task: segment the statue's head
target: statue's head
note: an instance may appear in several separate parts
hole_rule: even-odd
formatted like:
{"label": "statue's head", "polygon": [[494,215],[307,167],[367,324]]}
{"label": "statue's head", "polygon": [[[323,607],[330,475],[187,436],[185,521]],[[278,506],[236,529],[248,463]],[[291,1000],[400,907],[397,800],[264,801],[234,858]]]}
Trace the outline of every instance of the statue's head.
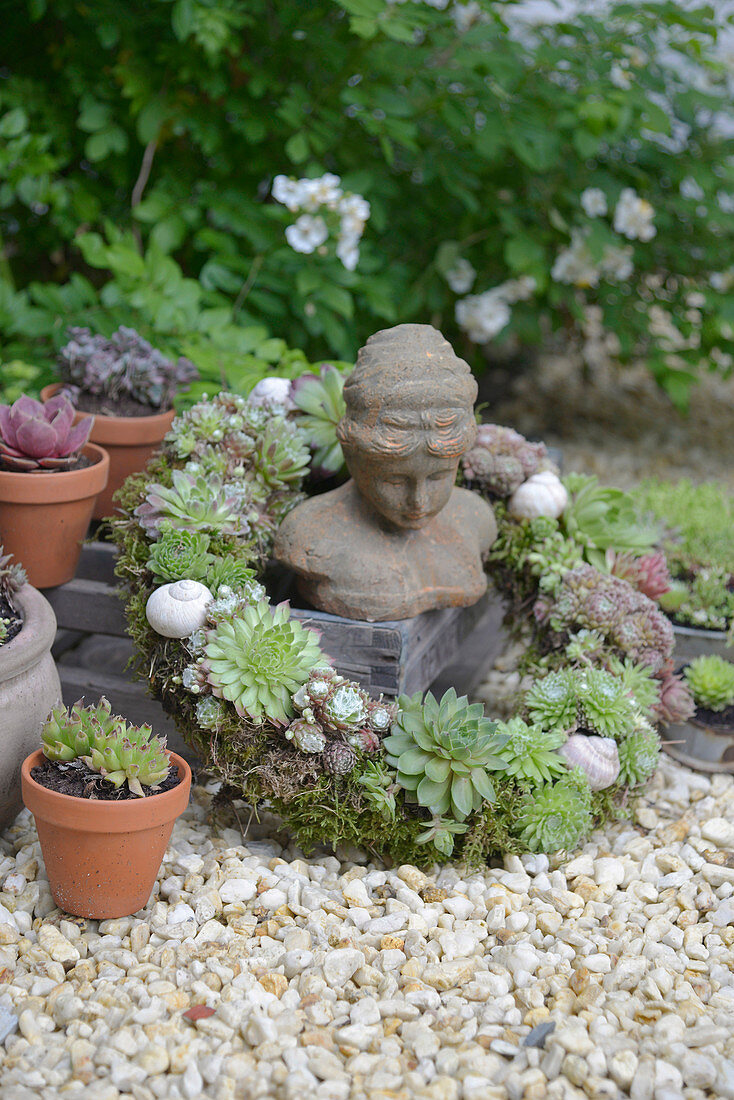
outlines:
{"label": "statue's head", "polygon": [[454,486],[460,457],[472,446],[476,432],[473,408],[478,388],[467,363],[456,356],[452,348],[439,331],[428,325],[404,324],[373,334],[359,353],[355,369],[344,386],[346,412],[337,429],[349,470],[361,495],[393,526],[404,528],[422,528],[446,506]]}

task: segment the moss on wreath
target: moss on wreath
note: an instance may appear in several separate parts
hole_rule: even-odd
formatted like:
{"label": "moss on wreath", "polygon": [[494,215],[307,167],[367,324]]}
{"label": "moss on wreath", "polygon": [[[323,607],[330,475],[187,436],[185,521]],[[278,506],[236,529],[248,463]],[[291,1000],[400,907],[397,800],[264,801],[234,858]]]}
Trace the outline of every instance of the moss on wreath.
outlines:
{"label": "moss on wreath", "polygon": [[[401,700],[400,721],[417,722],[418,748],[396,719],[396,707],[379,702],[313,658],[319,651],[270,608],[252,574],[263,581],[273,534],[283,516],[302,496],[304,449],[283,408],[250,407],[243,399],[224,394],[193,408],[179,420],[145,473],[131,476],[115,497],[121,514],[111,522],[120,553],[116,571],[126,588],[129,630],[137,651],[134,670],[173,718],[184,739],[201,755],[206,771],[221,781],[221,798],[244,799],[256,814],[264,807],[276,812],[306,853],[319,845],[351,844],[379,857],[424,866],[451,858],[478,867],[495,855],[573,846],[594,825],[629,815],[635,790],[618,781],[602,792],[591,792],[585,773],[570,768],[554,749],[589,717],[573,705],[564,731],[525,724],[503,756],[510,730],[479,716],[466,700]],[[553,519],[520,520],[508,514],[504,502],[493,501],[500,531],[490,557],[490,571],[528,643],[523,668],[536,676],[599,665],[608,679],[625,654],[623,643],[612,647],[599,632],[600,653],[591,632],[569,612],[558,630],[553,626],[556,595],[580,560],[580,550]],[[146,618],[146,600],[167,576],[204,581],[216,596],[206,609],[207,622],[187,638],[167,639],[154,632]],[[520,761],[524,744],[530,759],[553,764],[541,773]],[[283,694],[285,679],[269,684],[268,677],[292,675],[295,668],[300,680]],[[398,760],[384,750],[382,739],[402,728],[402,739],[390,738]],[[442,797],[447,767],[453,777],[451,804]],[[630,718],[630,729],[614,728],[619,742],[641,726]],[[263,710],[263,700],[279,697],[281,710]],[[643,610],[651,626],[657,625],[651,605]],[[519,715],[528,716],[526,699],[518,699]],[[627,766],[624,775],[644,775],[641,769]],[[656,736],[648,723],[642,743]],[[625,755],[638,752],[631,738]]]}

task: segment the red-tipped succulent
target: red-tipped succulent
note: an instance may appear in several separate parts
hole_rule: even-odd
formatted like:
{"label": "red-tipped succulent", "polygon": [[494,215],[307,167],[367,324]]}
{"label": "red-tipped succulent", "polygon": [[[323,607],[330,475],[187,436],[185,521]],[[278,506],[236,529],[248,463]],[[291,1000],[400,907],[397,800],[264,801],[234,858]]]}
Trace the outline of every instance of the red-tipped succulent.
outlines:
{"label": "red-tipped succulent", "polygon": [[75,463],[90,434],[94,417],[85,417],[77,425],[73,425],[75,410],[68,398],[59,394],[43,404],[23,394],[12,406],[0,405],[0,468],[18,472],[38,472],[68,469]]}

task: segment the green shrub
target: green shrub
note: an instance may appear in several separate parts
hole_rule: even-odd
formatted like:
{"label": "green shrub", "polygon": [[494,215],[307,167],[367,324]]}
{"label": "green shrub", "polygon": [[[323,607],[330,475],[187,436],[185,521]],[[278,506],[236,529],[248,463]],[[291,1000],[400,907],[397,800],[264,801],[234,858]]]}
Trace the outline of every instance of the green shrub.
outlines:
{"label": "green shrub", "polygon": [[618,334],[622,359],[641,349],[670,395],[682,403],[700,362],[725,368],[731,364],[732,143],[711,121],[729,106],[725,70],[711,57],[717,17],[712,5],[685,10],[675,2],[612,3],[606,12],[519,31],[516,2],[459,4],[381,0],[247,0],[148,0],[82,5],[69,0],[21,0],[4,11],[4,34],[14,45],[0,89],[0,333],[15,355],[40,363],[63,342],[66,324],[85,324],[108,335],[120,324],[130,324],[164,352],[189,356],[207,377],[233,388],[259,369],[295,374],[287,346],[301,347],[313,358],[335,355],[350,359],[369,333],[389,322],[431,319],[479,363],[475,345],[497,338],[537,342],[550,329],[579,330],[587,305],[599,303],[606,327]]}

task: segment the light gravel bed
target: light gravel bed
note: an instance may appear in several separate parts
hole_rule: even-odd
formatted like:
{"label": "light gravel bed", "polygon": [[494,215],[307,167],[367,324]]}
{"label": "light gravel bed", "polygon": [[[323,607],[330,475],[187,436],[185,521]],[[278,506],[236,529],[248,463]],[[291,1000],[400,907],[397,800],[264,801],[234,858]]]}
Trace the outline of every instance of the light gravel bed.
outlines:
{"label": "light gravel bed", "polygon": [[[571,858],[513,857],[479,875],[449,867],[428,876],[410,865],[386,870],[354,852],[304,858],[266,821],[244,844],[239,831],[207,824],[211,793],[197,786],[191,807],[177,825],[151,903],[135,917],[98,922],[67,918],[53,907],[34,829],[26,811],[5,835],[0,867],[0,1029],[6,1033],[0,1085],[2,1100],[182,1097],[348,1100],[539,1100],[543,1098],[734,1099],[734,778],[696,775],[664,758],[647,798],[630,821],[601,832]],[[202,1004],[215,1012],[192,1022],[183,1013]]]}

